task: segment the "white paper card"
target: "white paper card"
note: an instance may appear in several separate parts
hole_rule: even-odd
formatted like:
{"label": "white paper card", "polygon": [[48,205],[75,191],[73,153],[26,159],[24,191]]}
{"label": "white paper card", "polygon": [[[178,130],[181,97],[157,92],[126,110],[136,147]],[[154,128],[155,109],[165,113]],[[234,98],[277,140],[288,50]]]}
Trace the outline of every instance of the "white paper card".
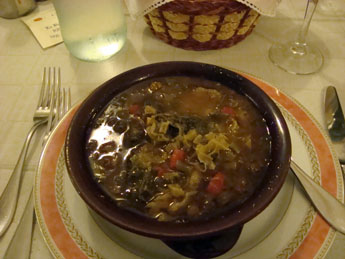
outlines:
{"label": "white paper card", "polygon": [[30,29],[40,44],[42,48],[47,48],[62,42],[63,40],[61,35],[60,28],[56,14],[55,9],[48,9],[50,10],[45,10],[32,15],[27,16],[20,19],[30,28]]}

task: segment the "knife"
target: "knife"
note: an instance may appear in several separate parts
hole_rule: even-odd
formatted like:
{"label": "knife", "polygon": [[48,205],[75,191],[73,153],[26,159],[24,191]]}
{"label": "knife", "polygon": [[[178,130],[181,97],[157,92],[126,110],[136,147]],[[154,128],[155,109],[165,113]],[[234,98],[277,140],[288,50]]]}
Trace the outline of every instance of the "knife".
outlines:
{"label": "knife", "polygon": [[341,233],[345,235],[345,206],[339,201],[329,193],[321,186],[315,182],[292,160],[291,161],[290,168],[297,178],[303,187],[310,199],[316,209],[331,226]]}
{"label": "knife", "polygon": [[345,174],[345,120],[341,105],[339,99],[336,88],[332,86],[328,86],[326,90],[325,97],[325,118],[326,124],[328,131],[330,137],[334,148],[341,164],[343,173]]}

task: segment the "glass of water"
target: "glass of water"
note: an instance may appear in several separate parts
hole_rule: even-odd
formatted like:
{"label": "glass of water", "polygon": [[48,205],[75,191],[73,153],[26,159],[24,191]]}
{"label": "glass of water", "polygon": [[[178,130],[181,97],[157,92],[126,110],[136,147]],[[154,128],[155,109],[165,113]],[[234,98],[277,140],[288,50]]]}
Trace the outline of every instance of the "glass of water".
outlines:
{"label": "glass of water", "polygon": [[66,46],[72,55],[79,59],[87,61],[101,61],[109,58],[121,50],[126,40],[126,23],[122,4],[122,0],[53,0],[53,2],[58,18],[63,39]]}

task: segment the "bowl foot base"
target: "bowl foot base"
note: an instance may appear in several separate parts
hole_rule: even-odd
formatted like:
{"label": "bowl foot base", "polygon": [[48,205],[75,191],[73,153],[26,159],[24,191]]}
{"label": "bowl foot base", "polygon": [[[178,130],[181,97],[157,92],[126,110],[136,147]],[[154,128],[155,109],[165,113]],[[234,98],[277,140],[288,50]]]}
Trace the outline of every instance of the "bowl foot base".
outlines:
{"label": "bowl foot base", "polygon": [[219,256],[225,253],[231,249],[236,243],[242,231],[243,225],[234,227],[227,231],[221,234],[214,236],[202,238],[194,240],[162,240],[165,244],[178,253],[184,256],[192,258],[211,258]]}

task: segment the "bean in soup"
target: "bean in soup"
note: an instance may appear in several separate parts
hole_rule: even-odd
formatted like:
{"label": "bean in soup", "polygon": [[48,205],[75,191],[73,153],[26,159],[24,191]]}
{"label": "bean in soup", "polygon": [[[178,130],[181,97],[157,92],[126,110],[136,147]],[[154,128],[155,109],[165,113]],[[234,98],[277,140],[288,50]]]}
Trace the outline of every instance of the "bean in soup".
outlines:
{"label": "bean in soup", "polygon": [[250,197],[262,180],[270,160],[270,138],[264,118],[247,98],[220,84],[195,78],[174,77],[143,83],[116,96],[99,116],[90,135],[87,145],[89,160],[96,180],[107,193],[122,207],[164,221],[186,222],[203,219],[217,215],[228,209],[238,206]]}

